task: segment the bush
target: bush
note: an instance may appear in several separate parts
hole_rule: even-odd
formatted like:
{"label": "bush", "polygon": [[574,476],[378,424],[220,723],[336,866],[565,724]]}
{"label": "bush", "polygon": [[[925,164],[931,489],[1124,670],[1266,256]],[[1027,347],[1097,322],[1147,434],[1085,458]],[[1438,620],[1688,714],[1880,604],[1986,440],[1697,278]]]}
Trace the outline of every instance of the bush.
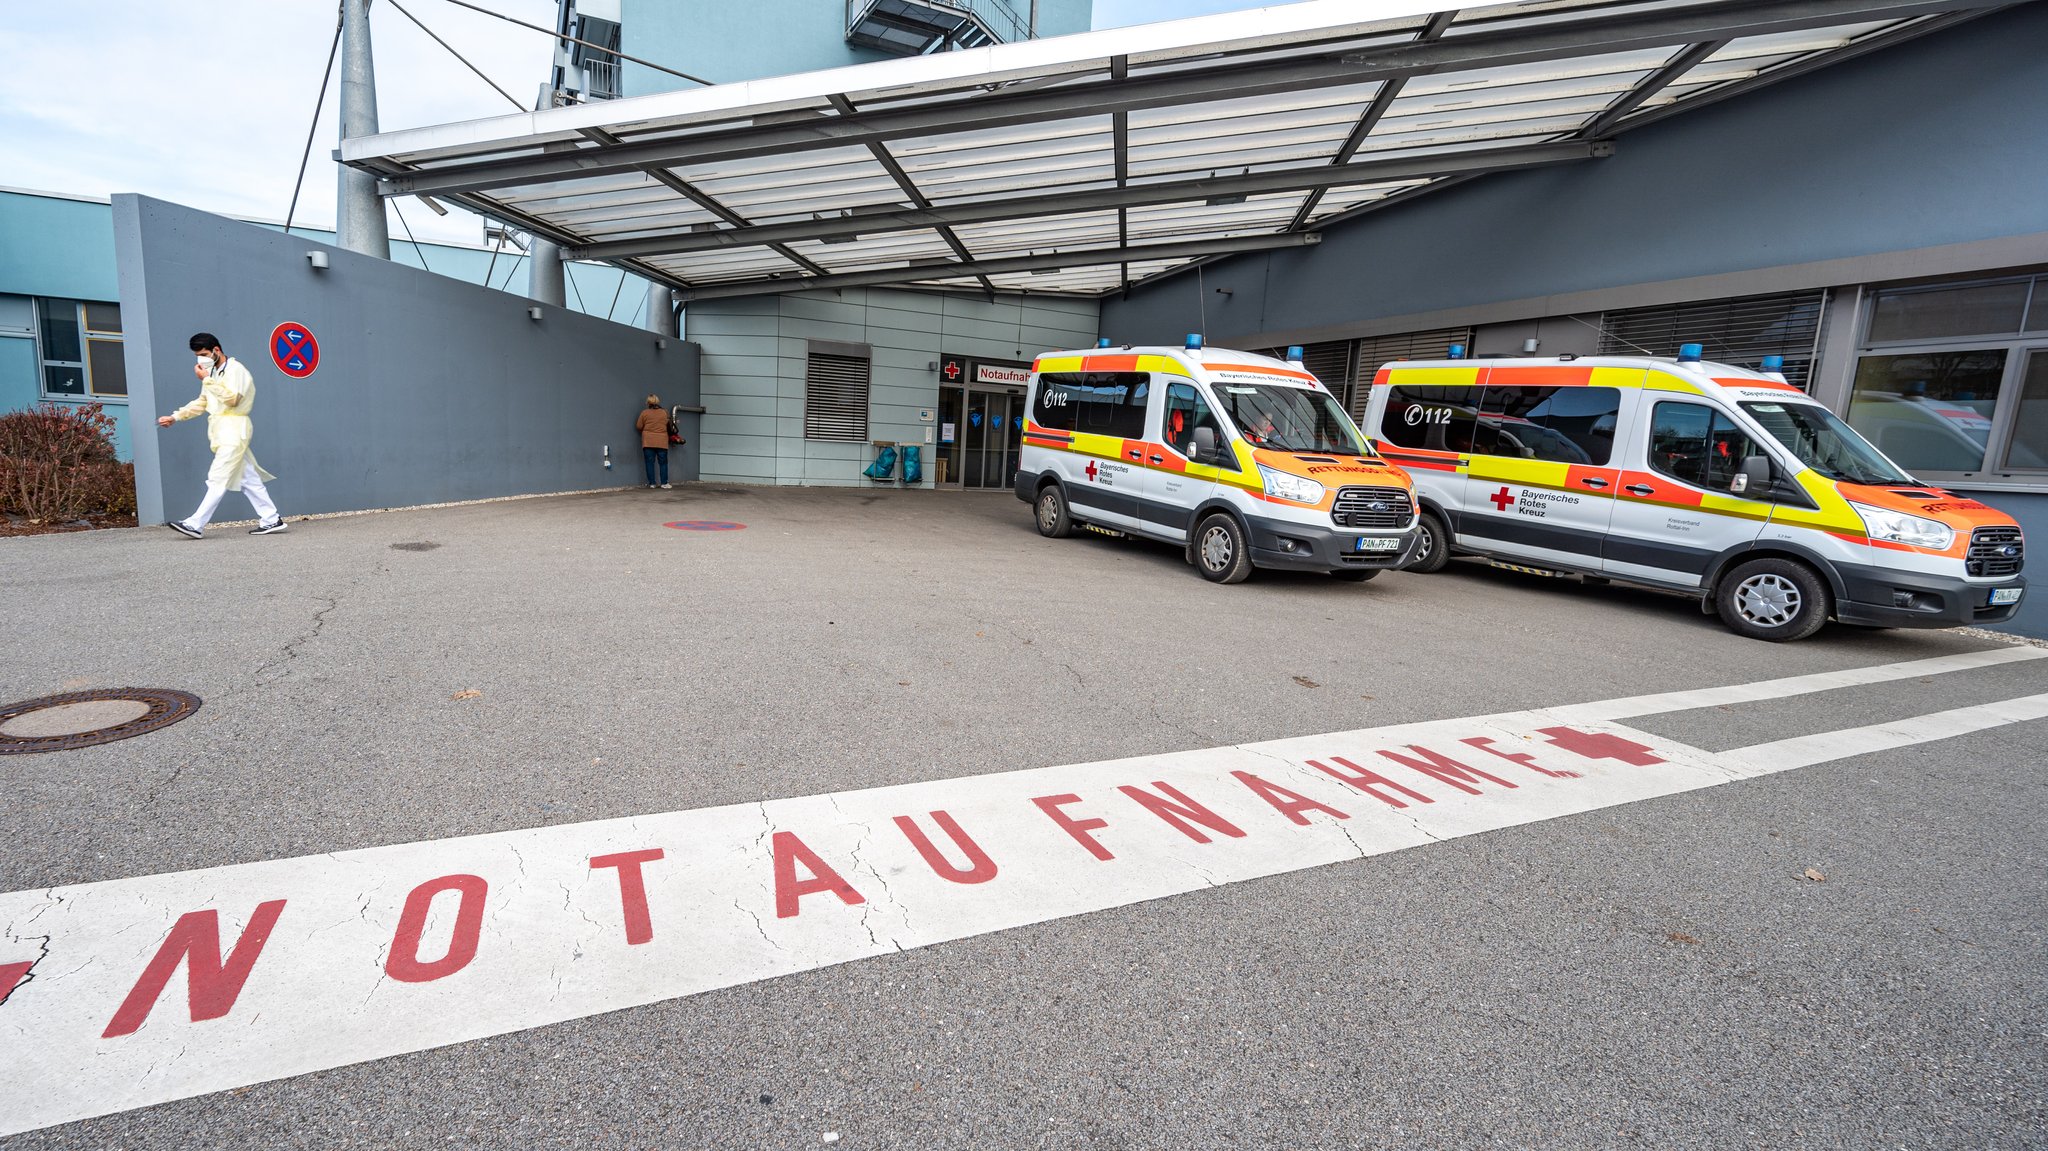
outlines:
{"label": "bush", "polygon": [[0,414],[0,511],[25,516],[32,524],[66,523],[93,514],[134,513],[133,466],[118,462],[111,438],[114,422],[96,402],[83,405],[42,404],[36,408]]}

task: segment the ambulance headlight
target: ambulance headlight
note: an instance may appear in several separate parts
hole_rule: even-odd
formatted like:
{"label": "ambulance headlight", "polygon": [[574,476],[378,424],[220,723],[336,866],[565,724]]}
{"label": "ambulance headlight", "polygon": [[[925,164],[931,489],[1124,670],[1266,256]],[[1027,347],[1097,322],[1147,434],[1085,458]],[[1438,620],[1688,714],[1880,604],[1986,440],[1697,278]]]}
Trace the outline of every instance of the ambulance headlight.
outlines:
{"label": "ambulance headlight", "polygon": [[1277,498],[1307,504],[1318,504],[1324,495],[1325,487],[1317,482],[1275,470],[1264,465],[1258,465],[1266,494]]}
{"label": "ambulance headlight", "polygon": [[1863,520],[1867,533],[1871,538],[1939,551],[1946,550],[1953,542],[1954,532],[1949,526],[1934,520],[1851,502],[1851,506]]}

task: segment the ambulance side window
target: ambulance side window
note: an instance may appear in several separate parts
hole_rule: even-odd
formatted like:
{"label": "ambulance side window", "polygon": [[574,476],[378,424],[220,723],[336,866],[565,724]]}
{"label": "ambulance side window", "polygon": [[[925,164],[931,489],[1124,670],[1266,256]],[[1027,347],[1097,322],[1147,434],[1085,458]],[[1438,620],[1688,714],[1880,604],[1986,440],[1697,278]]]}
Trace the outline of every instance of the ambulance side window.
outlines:
{"label": "ambulance side window", "polygon": [[1046,428],[1142,440],[1149,393],[1149,373],[1132,372],[1099,372],[1095,373],[1042,373],[1032,415],[1034,422]]}
{"label": "ambulance side window", "polygon": [[1744,457],[1766,454],[1748,436],[1720,411],[1697,403],[1659,402],[1654,407],[1650,435],[1648,464],[1656,471],[1697,487],[1726,493]]}
{"label": "ambulance side window", "polygon": [[1597,466],[1609,463],[1619,410],[1619,388],[1579,386],[1488,386],[1480,405],[1473,453]]}
{"label": "ambulance side window", "polygon": [[1220,426],[1205,400],[1192,384],[1172,383],[1167,386],[1165,415],[1162,430],[1165,441],[1171,448],[1183,456],[1192,458],[1195,429],[1206,426],[1216,433],[1219,444],[1223,438]]}
{"label": "ambulance side window", "polygon": [[1391,388],[1389,398],[1382,415],[1380,435],[1384,441],[1400,447],[1462,452],[1472,451],[1475,419],[1474,410],[1479,390],[1471,387],[1398,385]]}

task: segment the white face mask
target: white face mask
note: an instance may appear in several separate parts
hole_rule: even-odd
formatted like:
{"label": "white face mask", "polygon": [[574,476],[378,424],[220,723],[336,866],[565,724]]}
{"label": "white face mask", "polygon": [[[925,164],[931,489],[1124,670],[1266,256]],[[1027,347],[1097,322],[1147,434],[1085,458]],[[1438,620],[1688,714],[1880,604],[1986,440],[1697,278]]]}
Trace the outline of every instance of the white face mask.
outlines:
{"label": "white face mask", "polygon": [[197,367],[210,373],[214,370],[214,364],[211,358],[207,356],[202,355],[197,357],[196,362]]}

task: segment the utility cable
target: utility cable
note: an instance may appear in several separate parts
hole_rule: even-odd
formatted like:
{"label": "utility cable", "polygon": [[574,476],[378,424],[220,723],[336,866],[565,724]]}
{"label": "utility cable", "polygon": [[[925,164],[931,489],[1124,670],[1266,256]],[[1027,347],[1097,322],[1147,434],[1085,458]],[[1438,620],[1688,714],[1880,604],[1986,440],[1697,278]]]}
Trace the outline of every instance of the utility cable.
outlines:
{"label": "utility cable", "polygon": [[399,219],[421,262],[422,269],[431,273],[431,269],[420,245],[414,237],[409,225],[404,216],[398,200],[394,198],[388,201]]}
{"label": "utility cable", "polygon": [[315,109],[305,145],[284,227],[285,234],[289,235],[295,213],[296,205],[301,191],[312,144],[318,125],[320,114],[324,106],[324,97],[330,81],[343,30],[343,9],[337,6],[337,24]]}
{"label": "utility cable", "polygon": [[463,0],[446,0],[446,2],[491,16],[504,21],[544,33],[553,39],[567,41],[703,85],[712,86],[713,82],[633,56],[628,55],[616,49],[564,34],[552,29],[511,17]]}
{"label": "utility cable", "polygon": [[389,0],[392,6],[442,47],[521,111],[526,111],[526,107],[493,81],[483,72],[395,0]]}

